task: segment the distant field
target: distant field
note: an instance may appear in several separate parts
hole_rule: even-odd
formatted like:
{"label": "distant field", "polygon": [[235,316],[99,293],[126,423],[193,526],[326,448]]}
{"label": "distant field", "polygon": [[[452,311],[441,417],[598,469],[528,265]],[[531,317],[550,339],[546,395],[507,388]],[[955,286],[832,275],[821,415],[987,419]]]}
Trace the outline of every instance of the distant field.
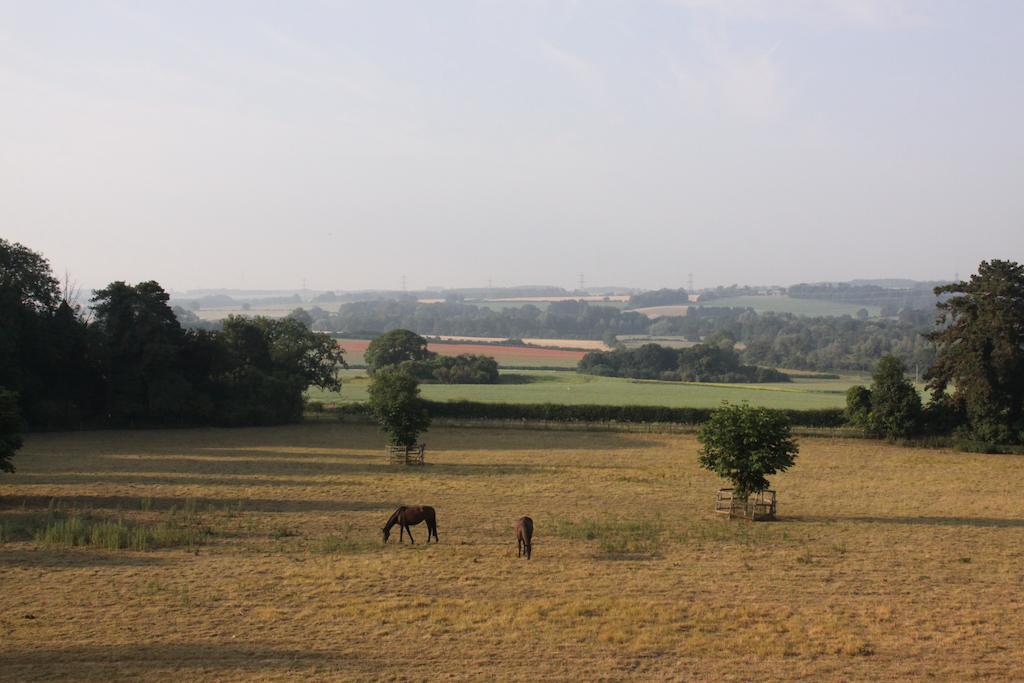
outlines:
{"label": "distant field", "polygon": [[871,317],[879,317],[881,308],[877,306],[869,306],[821,300],[791,298],[787,296],[739,296],[720,299],[712,299],[700,302],[700,306],[717,307],[739,307],[750,308],[759,312],[765,312],[769,311],[791,313],[810,316],[834,316],[849,315],[854,316],[862,308],[866,309]]}
{"label": "distant field", "polygon": [[[770,481],[779,494],[779,520],[765,524],[722,519],[711,510],[721,479],[697,466],[698,444],[694,436],[434,427],[426,435],[427,465],[418,467],[388,466],[376,427],[329,422],[274,428],[112,431],[26,435],[16,474],[4,474],[0,508],[0,679],[102,681],[760,681],[1008,681],[1021,679],[1022,577],[1024,458],[907,448],[870,440],[802,438],[795,467]],[[129,551],[38,542],[31,529],[74,514],[131,525],[185,524],[203,536],[200,545]],[[428,504],[437,509],[439,543],[426,545],[423,525],[413,528],[415,544],[382,541],[380,528],[398,504]],[[526,513],[536,522],[532,560],[517,559],[512,524]]]}
{"label": "distant field", "polygon": [[[474,354],[491,356],[497,360],[500,365],[518,367],[575,367],[586,352],[544,348],[464,343],[430,343],[428,349],[441,355],[452,356],[463,354]],[[365,363],[363,353],[369,344],[369,340],[339,339],[339,344],[346,350],[345,359],[350,365],[360,365]]]}
{"label": "distant field", "polygon": [[649,318],[666,317],[682,317],[686,315],[690,306],[688,305],[670,305],[668,306],[656,306],[632,309],[632,312],[641,313]]}
{"label": "distant field", "polygon": [[547,302],[576,301],[584,301],[588,303],[623,303],[628,302],[631,297],[628,295],[586,295],[584,296],[548,296],[526,297],[508,297],[489,299],[485,301],[494,302],[515,302],[524,303]]}
{"label": "distant field", "polygon": [[240,315],[248,317],[262,316],[272,318],[282,318],[297,308],[303,308],[307,311],[315,306],[329,312],[337,312],[342,303],[317,303],[305,302],[301,303],[275,304],[269,305],[253,305],[247,311],[240,306],[218,307],[203,308],[194,312],[200,319],[212,321],[224,319],[231,315]]}
{"label": "distant field", "polygon": [[[798,380],[790,383],[726,385],[652,381],[599,377],[575,373],[538,370],[503,372],[503,382],[495,385],[458,385],[422,384],[421,389],[424,398],[437,401],[467,400],[485,402],[620,405],[652,405],[676,407],[716,407],[723,401],[737,403],[746,401],[752,405],[783,409],[842,408],[845,404],[845,392],[851,385],[865,382],[863,378],[851,376],[838,380]],[[364,371],[353,370],[344,373],[344,384],[340,394],[310,389],[307,395],[314,400],[343,403],[366,401],[368,381]]]}
{"label": "distant field", "polygon": [[[525,338],[520,340],[532,346],[542,346],[563,349],[607,350],[608,346],[601,341],[593,340],[554,338]],[[429,338],[440,339],[447,341],[481,342],[487,344],[504,342],[510,339],[502,337],[481,337],[446,335],[430,335]]]}
{"label": "distant field", "polygon": [[[524,300],[516,299],[514,300],[467,300],[465,303],[497,311],[501,311],[507,309],[517,309],[527,305],[531,305],[546,311],[552,302],[548,300]],[[589,298],[586,303],[590,306],[608,306],[621,309],[627,305],[627,302],[623,300],[612,300],[606,301],[602,299],[590,300]]]}
{"label": "distant field", "polygon": [[628,348],[635,348],[643,345],[652,343],[669,348],[690,348],[700,343],[685,339],[684,337],[653,336],[645,335],[619,335],[616,339]]}

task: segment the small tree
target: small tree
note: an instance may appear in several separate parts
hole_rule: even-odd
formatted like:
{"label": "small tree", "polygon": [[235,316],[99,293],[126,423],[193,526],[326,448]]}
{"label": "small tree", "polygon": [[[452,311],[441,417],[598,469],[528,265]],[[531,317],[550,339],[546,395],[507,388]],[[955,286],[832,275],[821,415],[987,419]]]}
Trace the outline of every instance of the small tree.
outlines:
{"label": "small tree", "polygon": [[0,471],[14,472],[15,468],[10,461],[16,450],[22,446],[22,441],[19,435],[20,422],[17,395],[12,392],[0,388]]}
{"label": "small tree", "polygon": [[698,438],[702,445],[699,462],[702,467],[732,481],[735,497],[745,501],[752,493],[764,491],[770,485],[766,476],[785,471],[793,465],[799,448],[791,436],[789,422],[783,414],[763,408],[755,408],[748,405],[725,405],[713,412],[710,419],[699,429]]}
{"label": "small tree", "polygon": [[397,368],[383,368],[374,375],[368,391],[370,409],[382,428],[389,436],[391,443],[409,448],[415,445],[420,434],[430,426],[431,418],[419,393],[418,380],[407,371]]}
{"label": "small tree", "polygon": [[870,423],[872,431],[890,439],[909,436],[915,433],[918,429],[921,417],[921,399],[916,389],[906,377],[906,368],[903,362],[894,356],[888,355],[880,360],[873,374],[873,383],[870,391],[871,411]]}
{"label": "small tree", "polygon": [[888,354],[880,360],[872,376],[873,382],[870,389],[857,385],[850,388],[846,395],[846,416],[850,424],[873,434],[891,439],[909,436],[919,431],[922,419],[922,409],[920,397],[914,386],[906,377],[906,368],[903,362],[894,356]]}

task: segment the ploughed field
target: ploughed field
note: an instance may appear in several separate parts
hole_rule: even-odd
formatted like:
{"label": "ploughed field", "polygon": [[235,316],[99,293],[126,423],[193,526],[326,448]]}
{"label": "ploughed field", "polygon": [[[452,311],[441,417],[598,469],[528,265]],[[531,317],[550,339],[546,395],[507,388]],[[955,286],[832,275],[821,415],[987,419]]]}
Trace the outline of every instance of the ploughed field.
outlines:
{"label": "ploughed field", "polygon": [[[439,428],[429,432],[426,467],[387,466],[379,433],[369,426],[320,423],[265,429],[105,432],[29,435],[16,460],[19,471],[0,480],[0,680],[153,678],[190,680],[275,679],[397,680],[678,679],[938,680],[1007,679],[1021,675],[1020,635],[1024,630],[1024,501],[1019,494],[1024,459],[904,448],[873,441],[804,438],[796,468],[775,478],[780,520],[769,524],[723,520],[711,512],[719,480],[696,465],[697,444],[692,436]],[[437,510],[440,545],[427,545],[424,525],[413,528],[417,545],[381,544],[380,527],[397,504],[432,504]],[[516,559],[513,522],[528,513],[536,523],[532,561]]]}

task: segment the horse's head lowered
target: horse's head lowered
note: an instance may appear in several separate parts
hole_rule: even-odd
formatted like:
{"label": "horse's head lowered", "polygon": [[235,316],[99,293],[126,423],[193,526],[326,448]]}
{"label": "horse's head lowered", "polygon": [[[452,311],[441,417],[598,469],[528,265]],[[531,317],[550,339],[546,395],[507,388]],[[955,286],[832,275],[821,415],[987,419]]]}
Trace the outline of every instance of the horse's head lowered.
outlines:
{"label": "horse's head lowered", "polygon": [[390,529],[387,527],[382,527],[383,541],[386,544],[388,540],[390,535]]}

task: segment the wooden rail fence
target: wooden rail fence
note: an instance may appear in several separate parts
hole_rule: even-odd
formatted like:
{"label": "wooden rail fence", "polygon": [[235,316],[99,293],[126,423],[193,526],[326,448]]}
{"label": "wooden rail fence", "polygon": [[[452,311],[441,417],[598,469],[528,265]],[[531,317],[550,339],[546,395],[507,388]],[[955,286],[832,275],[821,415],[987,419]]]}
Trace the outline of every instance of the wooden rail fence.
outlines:
{"label": "wooden rail fence", "polygon": [[776,518],[776,492],[772,489],[751,494],[746,500],[734,496],[734,490],[730,488],[723,488],[718,491],[715,508],[716,513],[726,515],[730,517],[742,517],[756,521]]}
{"label": "wooden rail fence", "polygon": [[424,464],[425,443],[413,446],[409,447],[398,445],[387,445],[385,448],[385,454],[391,464],[420,465]]}

